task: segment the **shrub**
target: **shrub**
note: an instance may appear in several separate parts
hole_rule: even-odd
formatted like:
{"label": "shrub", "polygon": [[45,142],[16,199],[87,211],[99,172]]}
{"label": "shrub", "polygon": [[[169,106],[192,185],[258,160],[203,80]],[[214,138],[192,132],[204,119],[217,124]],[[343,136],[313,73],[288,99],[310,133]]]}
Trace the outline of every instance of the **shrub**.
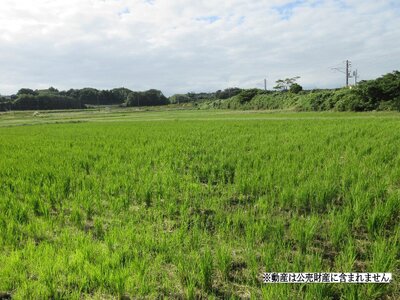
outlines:
{"label": "shrub", "polygon": [[240,103],[242,104],[250,101],[258,94],[259,90],[257,89],[247,89],[249,90],[244,90],[238,94],[238,98]]}
{"label": "shrub", "polygon": [[242,89],[234,87],[235,88],[228,88],[222,91],[220,91],[220,90],[215,93],[215,97],[218,99],[227,99],[229,98],[237,95],[243,91]]}
{"label": "shrub", "polygon": [[0,101],[0,111],[8,111],[12,109],[12,102],[8,101],[7,102],[3,101]]}
{"label": "shrub", "polygon": [[169,96],[169,100],[171,104],[180,103],[187,103],[193,101],[188,95],[184,94],[176,94],[170,97]]}
{"label": "shrub", "polygon": [[394,100],[396,104],[400,98],[400,71],[394,71],[374,80],[364,81],[360,82],[357,87],[356,92],[361,99],[364,110],[373,110],[378,108],[381,102]]}
{"label": "shrub", "polygon": [[300,85],[296,83],[295,83],[291,85],[289,91],[292,93],[297,94],[303,90],[303,87]]}

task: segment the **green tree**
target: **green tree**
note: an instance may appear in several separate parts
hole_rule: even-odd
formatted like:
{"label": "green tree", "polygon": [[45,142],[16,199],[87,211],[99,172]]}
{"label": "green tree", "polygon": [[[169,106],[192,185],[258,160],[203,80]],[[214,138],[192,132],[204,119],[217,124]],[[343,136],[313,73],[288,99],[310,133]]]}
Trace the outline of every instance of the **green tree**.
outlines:
{"label": "green tree", "polygon": [[364,110],[370,110],[377,109],[382,102],[392,102],[395,107],[400,109],[400,71],[394,71],[384,75],[374,80],[362,81],[357,85],[356,91],[363,103]]}
{"label": "green tree", "polygon": [[127,101],[127,106],[148,106],[165,105],[169,103],[168,99],[165,97],[161,91],[154,89],[152,89],[147,91],[141,92],[133,92],[129,94]]}
{"label": "green tree", "polygon": [[295,94],[297,94],[303,90],[303,87],[297,83],[294,83],[290,86],[289,91]]}
{"label": "green tree", "polygon": [[56,94],[59,93],[59,90],[53,87],[49,87],[48,90],[48,92]]}
{"label": "green tree", "polygon": [[242,104],[250,101],[261,91],[258,89],[250,89],[246,90],[243,90],[238,96],[239,102]]}
{"label": "green tree", "polygon": [[36,93],[34,90],[27,88],[22,88],[17,92],[17,96],[24,95],[37,95],[37,91]]}
{"label": "green tree", "polygon": [[32,95],[24,94],[20,95],[17,100],[14,101],[13,105],[13,109],[20,110],[44,110],[67,109],[77,109],[82,108],[81,102],[76,99],[64,96],[58,95],[53,95],[48,93],[46,94]]}
{"label": "green tree", "polygon": [[98,97],[99,91],[95,89],[91,88],[86,88],[79,90],[80,91],[76,94],[80,95],[78,97],[82,104],[88,104],[97,105],[99,104],[99,100]]}
{"label": "green tree", "polygon": [[129,95],[132,91],[129,89],[122,87],[120,88],[115,88],[111,90],[112,93],[114,97],[112,98],[118,103],[123,103],[127,101]]}
{"label": "green tree", "polygon": [[215,93],[217,95],[215,95],[217,99],[227,99],[234,96],[238,95],[241,91],[242,93],[242,89],[235,87],[231,88],[228,88],[222,91],[220,91],[220,90]]}
{"label": "green tree", "polygon": [[111,91],[107,90],[103,90],[98,93],[98,104],[102,105],[106,105],[119,104],[120,102],[116,94]]}
{"label": "green tree", "polygon": [[276,81],[276,85],[274,88],[274,89],[282,91],[288,91],[292,85],[294,85],[296,82],[300,77],[301,76],[295,76],[295,77],[283,79],[280,79]]}
{"label": "green tree", "polygon": [[169,98],[170,103],[173,104],[177,103],[178,104],[183,103],[187,103],[192,101],[192,98],[185,94],[176,94],[170,97]]}

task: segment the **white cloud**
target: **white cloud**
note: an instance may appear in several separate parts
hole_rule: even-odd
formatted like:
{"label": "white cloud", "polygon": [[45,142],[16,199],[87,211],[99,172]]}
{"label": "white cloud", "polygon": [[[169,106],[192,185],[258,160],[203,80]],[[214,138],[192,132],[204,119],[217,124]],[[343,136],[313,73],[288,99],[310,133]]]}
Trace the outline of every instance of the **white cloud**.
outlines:
{"label": "white cloud", "polygon": [[2,0],[0,7],[0,94],[15,93],[20,87],[43,88],[51,85],[63,89],[88,86],[103,88],[123,86],[135,89],[159,88],[167,94],[192,91],[210,91],[230,86],[263,87],[263,79],[266,75],[271,85],[278,78],[299,75],[301,84],[307,87],[337,87],[343,84],[342,74],[332,72],[329,67],[339,64],[346,59],[351,59],[363,79],[369,79],[400,68],[400,5],[393,1],[355,0],[254,1],[234,0],[211,1],[157,0],[150,1],[138,0]]}

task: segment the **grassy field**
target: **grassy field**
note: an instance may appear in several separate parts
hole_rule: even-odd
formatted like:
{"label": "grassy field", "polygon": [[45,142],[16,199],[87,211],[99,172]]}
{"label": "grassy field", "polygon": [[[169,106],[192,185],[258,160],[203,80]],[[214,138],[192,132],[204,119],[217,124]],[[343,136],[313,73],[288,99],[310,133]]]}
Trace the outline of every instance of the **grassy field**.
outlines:
{"label": "grassy field", "polygon": [[[400,299],[400,113],[325,113],[198,111],[145,111],[104,109],[69,112],[24,112],[0,114],[0,292],[11,293],[14,299],[110,299],[124,297],[135,299],[179,299],[214,298],[237,299]],[[368,272],[393,272],[394,279],[391,284],[352,284],[267,285],[262,283],[262,272]]]}

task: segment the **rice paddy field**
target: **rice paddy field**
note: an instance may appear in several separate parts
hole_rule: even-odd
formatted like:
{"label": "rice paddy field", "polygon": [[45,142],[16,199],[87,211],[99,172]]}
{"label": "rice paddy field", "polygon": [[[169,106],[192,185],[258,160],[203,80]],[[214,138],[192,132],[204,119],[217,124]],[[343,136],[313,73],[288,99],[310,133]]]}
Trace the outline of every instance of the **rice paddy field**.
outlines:
{"label": "rice paddy field", "polygon": [[[330,113],[199,111],[144,111],[104,109],[72,112],[25,112],[0,114],[0,293],[14,299],[372,299],[400,299],[400,113]],[[393,272],[393,282],[388,284],[263,284],[262,272]]]}

